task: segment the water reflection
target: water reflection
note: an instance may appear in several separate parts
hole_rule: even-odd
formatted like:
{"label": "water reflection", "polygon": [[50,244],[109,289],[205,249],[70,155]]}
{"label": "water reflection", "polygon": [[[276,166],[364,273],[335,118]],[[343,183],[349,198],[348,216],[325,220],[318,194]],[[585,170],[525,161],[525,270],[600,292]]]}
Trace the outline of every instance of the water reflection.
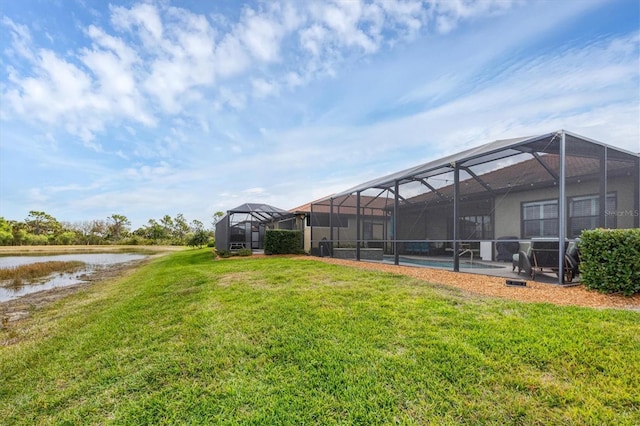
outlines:
{"label": "water reflection", "polygon": [[71,254],[36,256],[8,256],[0,257],[0,268],[9,268],[34,263],[52,261],[80,261],[85,263],[85,267],[70,273],[56,273],[51,276],[32,282],[25,280],[18,286],[13,286],[10,280],[3,282],[0,288],[0,302],[11,300],[33,293],[71,285],[86,282],[88,276],[99,270],[115,265],[132,261],[144,259],[148,255],[128,253],[88,253],[84,254]]}

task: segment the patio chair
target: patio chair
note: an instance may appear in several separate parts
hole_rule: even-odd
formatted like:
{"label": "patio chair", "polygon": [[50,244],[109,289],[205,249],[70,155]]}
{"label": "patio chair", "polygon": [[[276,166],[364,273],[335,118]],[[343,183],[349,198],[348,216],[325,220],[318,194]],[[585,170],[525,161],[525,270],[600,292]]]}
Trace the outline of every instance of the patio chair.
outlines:
{"label": "patio chair", "polygon": [[[513,255],[513,270],[518,269],[518,275],[523,271],[534,281],[537,273],[541,273],[546,270],[549,270],[558,276],[559,271],[558,244],[558,240],[550,239],[532,239],[530,248],[527,252],[519,251],[517,258]],[[579,262],[574,262],[572,255],[567,254],[569,243],[565,241],[564,254],[564,274],[565,282],[571,282],[578,272],[578,266]]]}
{"label": "patio chair", "polygon": [[503,261],[507,262],[513,260],[513,255],[518,253],[520,248],[519,242],[515,241],[499,241],[502,240],[517,240],[519,237],[511,236],[499,237],[498,240],[499,240],[496,244],[497,255],[496,258],[497,261]]}
{"label": "patio chair", "polygon": [[579,274],[580,257],[579,244],[580,240],[578,238],[575,242],[571,242],[568,247],[565,256],[565,264],[569,263],[571,276],[567,281],[570,282]]}

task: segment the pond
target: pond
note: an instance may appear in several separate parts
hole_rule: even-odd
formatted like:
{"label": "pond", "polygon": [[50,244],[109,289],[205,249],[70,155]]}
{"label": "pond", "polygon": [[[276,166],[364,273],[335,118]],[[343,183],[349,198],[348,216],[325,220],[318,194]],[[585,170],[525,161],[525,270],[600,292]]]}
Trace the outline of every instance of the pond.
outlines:
{"label": "pond", "polygon": [[87,277],[96,272],[116,265],[147,258],[146,254],[122,253],[89,253],[79,254],[70,254],[33,256],[0,256],[0,268],[10,268],[33,263],[53,261],[82,261],[85,266],[71,273],[56,273],[44,278],[31,281],[24,280],[23,285],[16,286],[12,285],[7,286],[7,281],[0,284],[0,302],[12,300],[36,292],[87,282]]}

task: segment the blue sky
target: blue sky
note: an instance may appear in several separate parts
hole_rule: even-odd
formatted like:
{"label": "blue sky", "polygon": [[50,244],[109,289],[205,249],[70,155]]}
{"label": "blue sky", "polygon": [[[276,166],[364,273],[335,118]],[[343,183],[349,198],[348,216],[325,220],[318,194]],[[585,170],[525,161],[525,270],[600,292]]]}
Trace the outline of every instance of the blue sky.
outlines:
{"label": "blue sky", "polygon": [[24,0],[3,2],[0,14],[0,217],[23,221],[31,210],[44,211],[65,222],[105,219],[115,213],[129,217],[134,229],[167,214],[210,223],[212,213],[252,201],[289,209],[371,179],[492,140],[546,133],[562,128],[634,152],[640,151],[640,14],[637,0],[489,1],[444,0],[366,1],[159,1]]}

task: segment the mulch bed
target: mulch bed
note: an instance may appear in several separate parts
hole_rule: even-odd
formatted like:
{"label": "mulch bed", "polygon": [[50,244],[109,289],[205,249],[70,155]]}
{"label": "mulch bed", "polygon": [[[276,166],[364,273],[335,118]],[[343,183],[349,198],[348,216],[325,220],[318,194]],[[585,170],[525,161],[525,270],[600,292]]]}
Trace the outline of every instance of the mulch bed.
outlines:
{"label": "mulch bed", "polygon": [[526,302],[544,302],[559,305],[567,305],[600,308],[613,308],[634,310],[640,312],[640,293],[630,297],[619,295],[607,295],[588,290],[583,285],[571,286],[564,286],[534,282],[530,280],[526,282],[526,287],[507,287],[505,278],[488,276],[476,274],[460,273],[449,271],[422,267],[400,266],[378,263],[316,257],[306,257],[317,261],[369,270],[380,271],[404,275],[437,284],[441,284],[457,288],[477,294]]}

